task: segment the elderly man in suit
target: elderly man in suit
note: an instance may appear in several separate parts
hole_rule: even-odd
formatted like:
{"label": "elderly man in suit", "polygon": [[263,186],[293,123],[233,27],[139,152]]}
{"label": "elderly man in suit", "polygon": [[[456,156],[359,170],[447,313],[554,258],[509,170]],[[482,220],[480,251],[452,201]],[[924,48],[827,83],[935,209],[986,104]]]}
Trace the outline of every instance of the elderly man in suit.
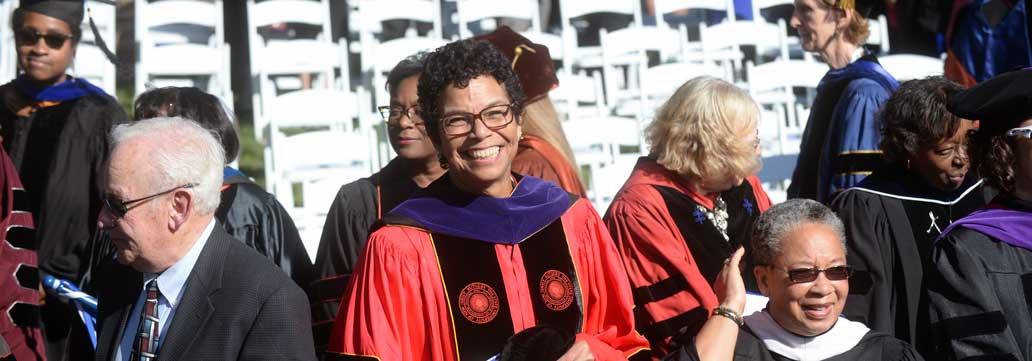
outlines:
{"label": "elderly man in suit", "polygon": [[219,203],[224,154],[221,145],[211,134],[194,122],[179,118],[154,118],[116,127],[111,134],[112,151],[106,168],[104,206],[98,221],[100,227],[108,230],[118,258],[98,274],[99,326],[96,360],[232,360],[236,359],[315,360],[308,301],[303,291],[271,262],[232,238],[214,221],[213,214]]}

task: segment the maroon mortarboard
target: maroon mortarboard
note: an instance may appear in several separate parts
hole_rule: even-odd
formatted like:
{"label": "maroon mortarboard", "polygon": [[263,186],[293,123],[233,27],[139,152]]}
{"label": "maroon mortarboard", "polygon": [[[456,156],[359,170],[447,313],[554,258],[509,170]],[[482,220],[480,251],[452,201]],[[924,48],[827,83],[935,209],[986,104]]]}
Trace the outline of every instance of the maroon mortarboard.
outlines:
{"label": "maroon mortarboard", "polygon": [[486,41],[492,43],[508,58],[512,61],[512,66],[527,97],[528,104],[546,95],[550,90],[558,85],[554,63],[546,46],[534,43],[506,26],[502,26],[492,32],[478,36],[472,39]]}
{"label": "maroon mortarboard", "polygon": [[1032,67],[1027,69],[1008,72],[982,82],[969,89],[952,94],[947,102],[948,110],[957,116],[968,119],[979,120],[981,125],[981,131],[989,131],[993,133],[1000,133],[1018,125],[1025,120],[1032,118]]}

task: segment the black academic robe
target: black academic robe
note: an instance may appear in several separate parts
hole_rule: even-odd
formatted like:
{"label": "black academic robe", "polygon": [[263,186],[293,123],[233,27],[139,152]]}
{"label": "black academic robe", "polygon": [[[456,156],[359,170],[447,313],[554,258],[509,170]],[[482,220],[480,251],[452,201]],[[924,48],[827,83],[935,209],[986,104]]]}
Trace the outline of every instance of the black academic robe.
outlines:
{"label": "black academic robe", "polygon": [[[828,361],[922,361],[923,359],[910,345],[889,335],[875,332],[870,332],[863,336],[857,345],[848,351],[826,359]],[[792,359],[768,350],[764,343],[749,330],[748,326],[744,326],[739,333],[735,347],[734,361],[788,361]],[[697,361],[701,360],[692,341],[667,356],[664,360],[671,361]]]}
{"label": "black academic robe", "polygon": [[289,214],[275,198],[244,175],[225,178],[219,207],[216,211],[215,216],[230,235],[252,248],[272,261],[298,284],[304,290],[314,278],[314,268],[298,232]]}
{"label": "black academic robe", "polygon": [[926,185],[915,176],[904,170],[893,167],[881,169],[865,179],[859,185],[840,194],[832,203],[832,207],[842,219],[846,229],[848,263],[856,269],[850,280],[850,291],[843,314],[849,319],[864,323],[873,330],[893,335],[912,344],[922,351],[927,331],[927,300],[923,299],[925,269],[931,266],[931,244],[949,224],[981,207],[993,197],[977,177],[969,175],[958,190],[950,192],[937,191]]}
{"label": "black academic robe", "polygon": [[[106,95],[92,93],[79,98],[38,107],[27,117],[19,116],[7,106],[0,107],[0,133],[5,147],[25,186],[29,211],[33,212],[36,231],[38,261],[41,271],[80,285],[85,291],[90,292],[88,270],[110,254],[106,233],[97,230],[96,221],[102,205],[101,198],[103,190],[100,182],[105,160],[109,152],[108,135],[115,124],[128,122],[128,117],[114,98]],[[47,352],[51,359],[60,359],[66,355],[82,355],[92,352],[88,343],[80,337],[71,337],[73,344],[68,345],[69,333],[75,335],[82,332],[82,325],[72,308],[55,297],[48,295],[41,311],[47,345]],[[0,93],[6,101],[16,91],[12,82],[0,86]]]}
{"label": "black academic robe", "polygon": [[317,350],[324,350],[328,344],[333,322],[336,318],[339,303],[358,258],[368,239],[370,227],[384,215],[420,188],[405,172],[403,162],[396,157],[377,173],[365,178],[343,185],[340,189],[328,212],[317,252],[315,265],[316,279],[309,288],[309,296],[312,303],[313,335]]}
{"label": "black academic robe", "polygon": [[[933,249],[934,267],[927,276],[931,343],[932,360],[1032,360],[1032,250],[1014,246],[977,231],[958,226],[936,243]],[[1032,203],[1009,199],[993,200],[1007,208],[1024,212],[1032,218]]]}

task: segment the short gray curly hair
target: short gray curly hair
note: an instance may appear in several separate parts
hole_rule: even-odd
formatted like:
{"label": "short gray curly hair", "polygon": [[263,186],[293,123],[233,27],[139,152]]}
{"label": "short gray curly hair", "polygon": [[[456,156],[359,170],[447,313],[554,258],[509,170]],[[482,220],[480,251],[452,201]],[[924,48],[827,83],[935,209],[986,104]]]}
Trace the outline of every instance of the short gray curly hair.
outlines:
{"label": "short gray curly hair", "polygon": [[782,240],[786,235],[802,225],[814,223],[829,226],[839,238],[845,252],[846,246],[846,241],[843,222],[831,209],[817,201],[806,199],[792,199],[783,203],[773,206],[759,216],[754,226],[751,239],[751,255],[756,265],[771,265],[775,257],[781,252]]}

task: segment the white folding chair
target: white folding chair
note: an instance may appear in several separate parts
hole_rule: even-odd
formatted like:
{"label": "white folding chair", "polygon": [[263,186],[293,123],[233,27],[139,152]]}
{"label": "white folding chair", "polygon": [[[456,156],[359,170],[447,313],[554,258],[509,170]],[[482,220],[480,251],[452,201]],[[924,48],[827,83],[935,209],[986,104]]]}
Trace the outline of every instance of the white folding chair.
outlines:
{"label": "white folding chair", "polygon": [[549,95],[563,119],[570,119],[600,117],[607,114],[607,110],[602,85],[602,80],[597,71],[588,72],[583,70],[573,74],[567,68],[558,70],[557,77],[559,81],[558,87],[550,91]]}
{"label": "white folding chair", "polygon": [[944,60],[937,58],[920,55],[910,54],[896,54],[879,57],[878,62],[897,80],[901,82],[908,80],[925,78],[931,76],[941,76],[944,72]]}
{"label": "white folding chair", "polygon": [[166,0],[153,2],[137,1],[135,7],[135,21],[136,35],[140,45],[136,68],[136,94],[146,91],[148,83],[161,84],[161,79],[173,79],[174,83],[185,81],[220,97],[228,104],[232,104],[230,77],[229,45],[225,43],[222,7],[222,0],[203,1],[189,0]]}
{"label": "white folding chair", "polygon": [[664,15],[684,10],[707,10],[720,12],[724,12],[726,16],[726,21],[732,21],[736,19],[734,8],[733,0],[653,0],[654,9],[657,19],[658,24]]}
{"label": "white folding chair", "polygon": [[814,93],[820,81],[829,68],[823,63],[809,61],[780,59],[775,61],[755,66],[747,60],[746,65],[750,95],[762,106],[771,108],[777,115],[769,119],[776,120],[778,125],[776,134],[771,134],[761,128],[761,143],[766,139],[776,139],[778,154],[787,154],[798,151],[798,145],[812,101],[809,97],[800,104],[793,90],[799,88],[806,89],[808,93]]}
{"label": "white folding chair", "polygon": [[577,40],[577,32],[571,20],[591,14],[605,13],[634,16],[631,26],[642,26],[642,14],[639,2],[623,0],[601,0],[575,1],[559,1],[562,20],[562,31],[561,36],[563,43],[564,58],[567,66],[577,66],[583,68],[596,68],[601,67],[601,48],[597,46],[581,46]]}
{"label": "white folding chair", "polygon": [[880,15],[875,19],[868,19],[869,36],[866,42],[867,45],[871,45],[878,46],[880,54],[888,54],[890,50],[888,26],[888,23],[885,15]]}
{"label": "white folding chair", "polygon": [[[602,66],[606,103],[615,109],[621,109],[622,104],[629,100],[633,101],[639,98],[641,73],[648,64],[647,52],[651,51],[658,52],[661,64],[678,58],[683,52],[685,40],[683,31],[660,27],[650,26],[646,27],[630,27],[609,32],[604,29],[600,30],[600,42],[602,53]],[[624,112],[617,115],[634,115],[641,119],[645,119],[639,109],[634,109],[629,113]]]}

